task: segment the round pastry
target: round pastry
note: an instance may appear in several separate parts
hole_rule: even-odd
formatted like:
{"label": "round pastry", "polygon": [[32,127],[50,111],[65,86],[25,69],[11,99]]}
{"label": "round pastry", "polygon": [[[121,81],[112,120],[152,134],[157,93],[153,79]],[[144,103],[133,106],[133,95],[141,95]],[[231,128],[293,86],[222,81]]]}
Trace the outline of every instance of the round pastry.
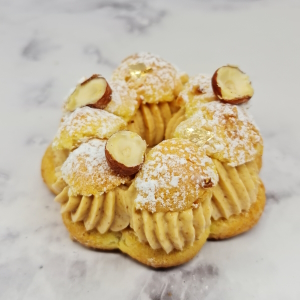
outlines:
{"label": "round pastry", "polygon": [[131,244],[129,248],[121,244],[120,249],[141,262],[152,266],[165,267],[173,266],[190,260],[200,249],[208,236],[211,219],[211,205],[212,187],[218,183],[218,176],[213,162],[193,143],[187,140],[179,139],[164,140],[149,152],[141,170],[137,175],[133,183],[136,193],[132,209],[130,225],[135,233],[136,237],[127,232],[131,237]]}
{"label": "round pastry", "polygon": [[62,166],[60,171],[56,175],[57,179],[53,186],[53,190],[58,194],[55,198],[56,202],[61,203],[61,213],[65,224],[70,233],[71,237],[86,246],[99,249],[108,250],[118,248],[118,242],[121,236],[120,231],[129,225],[128,198],[129,193],[125,193],[128,189],[131,179],[127,176],[121,176],[117,174],[108,166],[105,155],[105,149],[106,141],[97,139],[93,139],[80,145],[77,149],[72,152]]}
{"label": "round pastry", "polygon": [[[208,238],[217,239],[228,238],[248,230],[257,223],[264,209],[265,199],[264,188],[259,176],[262,160],[263,144],[259,131],[242,106],[233,105],[237,101],[248,101],[253,93],[249,95],[249,78],[241,71],[230,66],[220,67],[213,76],[201,75],[190,78],[183,76],[169,63],[149,53],[140,53],[128,57],[114,72],[110,83],[101,75],[95,74],[79,83],[69,97],[65,105],[66,111],[52,145],[47,150],[42,161],[42,177],[55,196],[55,201],[61,204],[61,212],[64,223],[73,239],[88,247],[105,250],[118,249],[144,264],[154,267],[170,267],[185,263],[197,254]],[[213,79],[214,90],[218,91],[218,98],[211,87]],[[145,157],[146,141],[149,147]]]}
{"label": "round pastry", "polygon": [[178,72],[173,65],[167,62],[158,56],[148,53],[142,52],[130,56],[123,60],[119,67],[113,72],[112,77],[114,79],[118,79],[125,80],[130,88],[136,91],[140,99],[144,104],[149,103],[170,102],[175,99],[182,88],[182,83]]}
{"label": "round pastry", "polygon": [[[127,124],[123,119],[113,114],[100,109],[91,108],[87,106],[75,109],[73,112],[65,113],[57,133],[51,146],[49,146],[42,160],[42,177],[49,188],[52,192],[57,193],[53,188],[53,184],[57,179],[56,169],[58,171],[67,158],[70,152],[76,148],[82,143],[94,138],[107,139],[114,133],[127,127]],[[123,112],[122,107],[119,111]],[[128,101],[124,101],[129,105]],[[131,109],[130,104],[128,109]]]}
{"label": "round pastry", "polygon": [[121,118],[111,113],[105,111],[101,109],[97,109],[86,106],[77,109],[69,114],[65,115],[61,123],[58,131],[54,139],[52,146],[54,150],[61,150],[63,149],[72,150],[78,147],[81,143],[93,138],[106,139],[110,137],[114,133],[118,131],[126,128],[126,122]]}
{"label": "round pastry", "polygon": [[148,53],[138,53],[125,59],[117,69],[113,73],[112,78],[112,82],[119,80],[125,81],[130,89],[136,92],[138,101],[140,102],[140,107],[134,116],[128,123],[128,130],[138,133],[144,139],[150,147],[156,145],[164,139],[166,128],[172,116],[179,108],[175,104],[175,100],[187,79],[186,78],[187,75],[181,75],[172,64],[155,55]]}
{"label": "round pastry", "polygon": [[[212,158],[219,175],[219,183],[213,190],[212,204],[213,208],[212,217],[212,227],[214,231],[209,237],[217,239],[230,237],[246,231],[256,224],[260,217],[264,206],[265,198],[259,177],[259,173],[261,165],[261,158],[263,150],[263,142],[259,131],[245,111],[241,106],[221,103],[217,101],[213,101],[199,106],[198,111],[191,117],[180,124],[176,129],[174,133],[175,137],[187,138],[193,141],[205,150],[208,156]],[[238,227],[236,222],[232,222],[233,218],[239,220]],[[256,209],[258,205],[261,209]],[[246,214],[247,218],[242,217]]]}
{"label": "round pastry", "polygon": [[70,213],[73,222],[78,222],[84,220],[84,225],[87,231],[97,229],[102,235],[109,230],[114,231],[120,231],[129,225],[129,218],[126,213],[126,203],[120,194],[127,189],[127,185],[130,181],[130,177],[117,175],[108,165],[105,155],[105,149],[106,141],[95,139],[89,141],[80,145],[77,149],[72,152],[62,166],[56,182],[54,183],[53,188],[58,194],[54,201],[61,203],[61,213]]}

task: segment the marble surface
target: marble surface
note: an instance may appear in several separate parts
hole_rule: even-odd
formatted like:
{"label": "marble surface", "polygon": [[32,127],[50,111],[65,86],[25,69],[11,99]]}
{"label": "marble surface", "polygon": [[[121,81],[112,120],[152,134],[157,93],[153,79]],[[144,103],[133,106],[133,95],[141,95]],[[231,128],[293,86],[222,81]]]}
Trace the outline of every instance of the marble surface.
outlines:
{"label": "marble surface", "polygon": [[[220,299],[224,300],[277,299],[300,299],[300,234],[300,200],[300,135],[299,100],[300,6],[298,1],[204,1],[134,1],[107,1],[101,0],[75,1],[0,0],[0,73],[1,85],[0,134],[1,138],[0,157],[0,299],[137,299],[141,300],[176,299]],[[267,205],[260,222],[253,230],[236,238],[220,242],[208,242],[194,260],[182,266],[165,271],[156,271],[145,267],[117,252],[106,253],[89,250],[71,241],[62,223],[58,206],[40,178],[40,163],[43,153],[56,132],[61,113],[60,109],[65,95],[79,78],[95,73],[109,75],[121,59],[134,52],[143,50],[157,53],[190,74],[211,73],[218,67],[227,63],[237,64],[251,76],[256,93],[251,103],[251,111],[262,132],[265,142],[264,165],[261,175],[266,185]]]}

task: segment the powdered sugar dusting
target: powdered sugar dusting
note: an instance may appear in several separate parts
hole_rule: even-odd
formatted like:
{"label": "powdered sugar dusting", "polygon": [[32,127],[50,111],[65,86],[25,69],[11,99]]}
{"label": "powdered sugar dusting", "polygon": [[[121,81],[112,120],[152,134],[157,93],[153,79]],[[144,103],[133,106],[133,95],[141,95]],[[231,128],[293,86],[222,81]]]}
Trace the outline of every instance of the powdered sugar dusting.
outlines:
{"label": "powdered sugar dusting", "polygon": [[130,177],[122,177],[113,172],[108,165],[105,156],[105,149],[106,141],[95,139],[93,139],[81,145],[71,153],[61,168],[62,176],[65,181],[70,187],[72,194],[89,196],[90,195],[94,195],[111,190],[116,187],[129,181]]}
{"label": "powdered sugar dusting", "polygon": [[196,87],[199,91],[199,93],[205,94],[208,96],[214,96],[214,93],[212,88],[211,81],[212,77],[210,75],[204,74],[200,74],[198,75],[189,79],[187,90],[188,88],[190,92],[193,92],[195,89]]}
{"label": "powdered sugar dusting", "polygon": [[235,166],[243,164],[254,159],[257,154],[262,154],[262,139],[257,128],[252,122],[252,118],[248,116],[245,110],[241,107],[235,105],[225,104],[218,101],[214,101],[205,104],[201,104],[196,114],[179,125],[176,129],[174,135],[176,137],[185,137],[185,132],[187,128],[202,129],[213,132],[213,138],[206,143],[203,147],[206,151],[208,155],[221,161],[227,163],[231,166]]}
{"label": "powdered sugar dusting", "polygon": [[121,80],[115,79],[117,80],[110,80],[109,84],[112,90],[112,98],[105,110],[109,112],[117,115],[128,121],[134,116],[137,110],[139,105],[137,99],[137,94],[135,90],[129,88],[125,81],[126,80]]}
{"label": "powdered sugar dusting", "polygon": [[[173,139],[164,141],[155,147],[148,153],[146,161],[136,178],[135,183],[138,194],[135,203],[137,209],[146,209],[152,212],[159,211],[180,211],[191,207],[194,202],[202,197],[205,192],[203,188],[203,183],[209,178],[215,186],[218,181],[218,176],[212,160],[208,157],[194,144],[188,140],[178,139]],[[185,151],[186,147],[189,151]]]}
{"label": "powdered sugar dusting", "polygon": [[192,111],[202,103],[208,102],[217,99],[213,91],[211,83],[211,76],[206,74],[200,74],[190,78],[186,85],[185,85],[183,90],[180,92],[177,101],[180,106],[185,106],[189,116],[189,111],[192,110]]}
{"label": "powdered sugar dusting", "polygon": [[[130,88],[135,90],[139,96],[142,96],[143,103],[157,103],[161,101],[171,101],[175,98],[177,90],[182,88],[179,73],[174,66],[160,58],[160,57],[146,52],[142,52],[131,56],[124,60],[118,68],[113,72],[113,78],[125,80]],[[132,77],[130,73],[130,66],[136,65],[138,64],[144,64],[148,68],[152,69],[141,77]]]}
{"label": "powdered sugar dusting", "polygon": [[72,149],[78,146],[82,142],[92,138],[97,137],[101,139],[109,138],[115,132],[126,127],[126,122],[119,117],[107,112],[103,110],[91,108],[86,106],[86,107],[79,108],[70,114],[65,116],[54,139],[53,143],[53,147],[59,149]]}

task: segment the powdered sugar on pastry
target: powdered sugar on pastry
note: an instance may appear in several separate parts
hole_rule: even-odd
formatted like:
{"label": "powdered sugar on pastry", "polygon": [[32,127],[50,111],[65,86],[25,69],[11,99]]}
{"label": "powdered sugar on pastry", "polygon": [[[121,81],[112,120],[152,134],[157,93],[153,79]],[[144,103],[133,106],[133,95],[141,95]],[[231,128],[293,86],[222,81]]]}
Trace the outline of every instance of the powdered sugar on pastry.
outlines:
{"label": "powdered sugar on pastry", "polygon": [[121,118],[103,110],[91,108],[86,106],[86,107],[79,108],[70,114],[65,116],[63,120],[55,137],[52,145],[54,149],[69,149],[71,150],[77,147],[83,142],[96,137],[101,139],[105,139],[110,137],[114,133],[126,127],[126,122]]}
{"label": "powdered sugar on pastry", "polygon": [[200,74],[190,78],[178,96],[176,101],[178,105],[186,107],[186,113],[188,116],[192,115],[201,103],[212,101],[217,99],[213,91],[211,83],[211,76],[204,74]]}
{"label": "powdered sugar on pastry", "polygon": [[116,79],[117,80],[110,80],[109,84],[112,90],[112,98],[108,105],[106,106],[105,110],[116,115],[121,117],[128,122],[135,114],[138,108],[139,104],[137,100],[137,94],[135,90],[129,88],[124,80],[120,80]]}
{"label": "powdered sugar on pastry", "polygon": [[187,140],[179,139],[172,139],[164,141],[152,149],[148,154],[145,162],[141,170],[136,177],[135,184],[138,194],[135,200],[135,207],[138,209],[145,209],[151,212],[162,211],[160,212],[175,211],[181,211],[190,208],[195,201],[201,201],[201,199],[206,192],[204,188],[205,182],[210,181],[212,186],[217,184],[218,180],[218,176],[214,165],[211,159],[204,154],[195,144]]}
{"label": "powdered sugar on pastry", "polygon": [[[112,76],[113,79],[118,79],[125,80],[130,88],[135,90],[143,103],[156,103],[164,101],[172,101],[178,94],[182,88],[182,84],[180,79],[180,75],[174,66],[160,58],[161,57],[148,53],[142,52],[126,58],[114,72]],[[138,76],[132,75],[132,68],[141,64],[148,70],[143,72]]]}
{"label": "powdered sugar on pastry", "polygon": [[62,177],[69,186],[72,194],[75,195],[86,195],[84,196],[96,195],[102,192],[107,192],[120,185],[128,182],[131,178],[119,176],[111,170],[107,163],[105,155],[105,149],[106,141],[96,139],[92,139],[86,143],[81,144],[77,149],[71,152],[61,169]]}
{"label": "powdered sugar on pastry", "polygon": [[253,123],[251,117],[249,117],[244,109],[238,106],[234,105],[220,103],[219,100],[200,105],[197,113],[190,118],[180,124],[175,131],[174,136],[184,138],[187,134],[187,129],[192,128],[198,130],[205,130],[213,133],[211,138],[203,147],[209,157],[215,158],[234,167],[245,163],[254,159],[256,155],[261,155],[263,150],[263,142],[258,129]]}

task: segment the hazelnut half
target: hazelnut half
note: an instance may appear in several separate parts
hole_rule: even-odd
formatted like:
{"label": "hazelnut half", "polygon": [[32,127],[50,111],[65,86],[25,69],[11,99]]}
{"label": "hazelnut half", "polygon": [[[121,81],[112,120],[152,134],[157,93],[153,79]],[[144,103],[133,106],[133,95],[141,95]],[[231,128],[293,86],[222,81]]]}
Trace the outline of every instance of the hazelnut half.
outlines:
{"label": "hazelnut half", "polygon": [[251,83],[248,76],[239,69],[238,67],[229,65],[228,66],[224,66],[216,70],[212,78],[212,87],[215,94],[222,102],[233,104],[239,104],[244,103],[250,100],[254,93]]}
{"label": "hazelnut half", "polygon": [[138,172],[144,162],[145,154],[147,146],[145,141],[136,133],[128,131],[119,131],[111,136],[108,140],[106,144],[105,151],[107,162],[111,169],[120,175],[125,176],[132,175]]}
{"label": "hazelnut half", "polygon": [[85,106],[89,106],[95,108],[104,109],[111,100],[112,91],[110,87],[105,78],[98,74],[94,74],[89,78],[81,83],[77,85],[75,90],[70,96],[67,101],[66,106],[66,110],[73,111],[77,108]]}

